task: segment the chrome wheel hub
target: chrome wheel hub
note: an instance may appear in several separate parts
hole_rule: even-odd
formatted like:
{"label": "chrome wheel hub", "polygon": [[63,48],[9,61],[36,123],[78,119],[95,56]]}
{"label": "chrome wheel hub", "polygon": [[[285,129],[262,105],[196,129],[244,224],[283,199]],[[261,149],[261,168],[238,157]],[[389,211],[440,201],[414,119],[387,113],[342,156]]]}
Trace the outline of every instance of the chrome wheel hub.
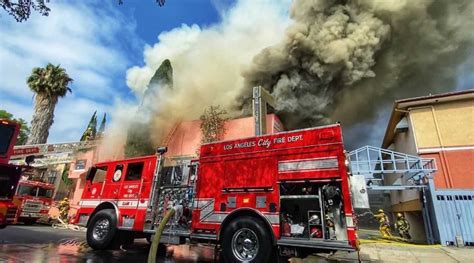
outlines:
{"label": "chrome wheel hub", "polygon": [[239,260],[243,262],[247,262],[253,260],[256,256],[258,252],[259,245],[257,236],[254,231],[247,228],[243,228],[236,231],[233,236],[231,245],[232,247],[232,251],[235,257]]}
{"label": "chrome wheel hub", "polygon": [[92,235],[95,240],[103,240],[107,235],[110,230],[110,224],[108,219],[107,219],[104,218],[97,221],[94,226]]}

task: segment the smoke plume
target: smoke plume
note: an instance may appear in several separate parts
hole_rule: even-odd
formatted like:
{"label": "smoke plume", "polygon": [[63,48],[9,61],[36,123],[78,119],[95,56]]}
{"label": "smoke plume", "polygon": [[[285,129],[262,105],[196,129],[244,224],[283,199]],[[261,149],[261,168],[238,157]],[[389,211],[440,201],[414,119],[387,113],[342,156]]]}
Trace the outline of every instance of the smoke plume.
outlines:
{"label": "smoke plume", "polygon": [[379,108],[394,99],[440,92],[455,89],[457,69],[473,51],[473,27],[474,1],[466,0],[449,1],[423,0],[412,1],[398,0],[294,0],[291,7],[291,16],[293,23],[288,27],[282,40],[278,43],[263,50],[253,58],[253,63],[244,73],[246,87],[241,95],[241,102],[247,110],[251,87],[261,85],[271,91],[278,103],[276,110],[282,118],[288,129],[299,128],[340,121],[347,127],[372,118]]}
{"label": "smoke plume", "polygon": [[209,105],[219,105],[226,110],[232,117],[240,114],[236,99],[244,87],[241,73],[243,66],[248,66],[253,56],[263,48],[278,41],[289,22],[287,12],[289,1],[262,1],[244,0],[239,2],[227,12],[223,14],[221,23],[205,28],[201,28],[196,25],[189,26],[185,25],[159,35],[159,42],[152,47],[146,47],[144,52],[145,66],[130,68],[127,73],[127,85],[140,97],[144,96],[144,92],[153,74],[164,59],[169,59],[173,67],[173,89],[159,89],[155,95],[155,113],[151,135],[155,144],[159,145],[165,143],[167,134],[178,121],[197,119]]}
{"label": "smoke plume", "polygon": [[[389,108],[394,99],[438,93],[456,88],[459,66],[473,56],[474,29],[474,0],[415,0],[295,0],[290,4],[289,0],[275,1],[240,0],[229,10],[223,13],[221,23],[202,28],[196,25],[185,25],[160,34],[156,45],[144,47],[144,66],[130,68],[127,73],[127,84],[142,101],[148,84],[162,61],[168,58],[173,66],[173,89],[159,88],[152,96],[154,106],[150,134],[155,147],[166,141],[166,135],[179,120],[197,119],[209,105],[221,105],[231,117],[249,114],[251,90],[254,85],[261,85],[270,91],[277,100],[276,111],[288,129],[300,128],[341,121],[345,131],[357,135],[355,140],[366,143],[363,138],[371,135],[380,137],[386,125],[386,117],[380,115],[380,110]],[[112,132],[114,142],[124,141],[123,132]],[[366,132],[370,124],[380,131],[374,133]],[[290,5],[289,18],[287,12]]]}

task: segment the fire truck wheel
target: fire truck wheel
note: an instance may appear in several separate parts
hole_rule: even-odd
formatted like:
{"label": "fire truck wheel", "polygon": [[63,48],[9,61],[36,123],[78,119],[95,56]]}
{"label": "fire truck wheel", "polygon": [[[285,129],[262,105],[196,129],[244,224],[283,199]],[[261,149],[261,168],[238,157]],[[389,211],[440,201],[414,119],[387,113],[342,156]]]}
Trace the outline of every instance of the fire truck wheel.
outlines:
{"label": "fire truck wheel", "polygon": [[92,248],[98,250],[103,250],[111,247],[117,232],[117,220],[116,215],[113,209],[105,209],[96,213],[92,218],[87,228],[86,237],[88,245]]}
{"label": "fire truck wheel", "polygon": [[5,223],[4,225],[0,225],[0,229],[3,229],[7,227],[7,225]]}
{"label": "fire truck wheel", "polygon": [[271,237],[261,221],[252,217],[245,216],[234,220],[227,225],[224,230],[221,242],[225,262],[268,262],[271,260],[273,247],[271,243]]}

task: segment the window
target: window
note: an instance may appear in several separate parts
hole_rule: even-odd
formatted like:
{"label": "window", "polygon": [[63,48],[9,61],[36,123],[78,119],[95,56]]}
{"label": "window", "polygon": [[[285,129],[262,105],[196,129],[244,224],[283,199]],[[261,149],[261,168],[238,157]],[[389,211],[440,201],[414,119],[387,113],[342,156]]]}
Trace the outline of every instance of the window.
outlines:
{"label": "window", "polygon": [[96,167],[96,170],[94,176],[93,174],[93,178],[92,183],[102,183],[105,179],[107,171],[107,167]]}
{"label": "window", "polygon": [[41,197],[51,198],[53,194],[53,189],[51,189],[39,188],[38,191],[38,196]]}
{"label": "window", "polygon": [[87,160],[85,159],[81,160],[77,160],[75,164],[75,170],[84,170],[86,166]]}
{"label": "window", "polygon": [[122,176],[123,169],[123,165],[121,164],[118,165],[117,164],[113,175],[112,181],[115,182],[116,182],[120,181],[120,180]]}
{"label": "window", "polygon": [[0,155],[6,155],[8,150],[10,146],[11,141],[14,134],[15,128],[15,126],[11,125],[6,125],[2,124],[1,126],[0,124]]}
{"label": "window", "polygon": [[126,175],[125,179],[126,181],[139,180],[141,179],[142,171],[143,171],[144,163],[142,162],[138,162],[140,163],[130,163],[128,166]]}
{"label": "window", "polygon": [[30,196],[36,196],[36,194],[37,188],[32,186],[26,185],[20,185],[18,189],[18,195],[21,196],[29,195]]}
{"label": "window", "polygon": [[56,180],[58,173],[58,171],[54,170],[48,172],[47,182],[51,184],[54,184]]}

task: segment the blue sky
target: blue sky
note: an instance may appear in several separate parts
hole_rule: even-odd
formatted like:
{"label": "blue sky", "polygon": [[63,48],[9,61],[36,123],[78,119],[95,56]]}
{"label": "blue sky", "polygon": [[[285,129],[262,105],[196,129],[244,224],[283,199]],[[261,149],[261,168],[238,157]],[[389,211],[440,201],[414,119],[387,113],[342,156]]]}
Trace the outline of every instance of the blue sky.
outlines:
{"label": "blue sky", "polygon": [[127,105],[127,102],[136,100],[135,96],[126,85],[126,70],[132,66],[143,66],[143,46],[156,44],[159,34],[185,24],[197,24],[202,29],[220,21],[222,12],[233,5],[233,0],[193,0],[167,1],[166,6],[160,7],[152,0],[125,0],[123,5],[119,5],[114,1],[53,1],[49,4],[52,11],[47,18],[34,13],[28,21],[19,24],[1,10],[0,24],[0,109],[4,109],[30,122],[33,111],[33,94],[28,88],[25,82],[33,67],[43,66],[49,62],[62,65],[74,80],[71,87],[73,92],[60,101],[56,108],[55,121],[50,131],[49,142],[73,141],[79,139],[81,133],[92,113],[97,109],[99,114],[110,112],[120,104]]}

